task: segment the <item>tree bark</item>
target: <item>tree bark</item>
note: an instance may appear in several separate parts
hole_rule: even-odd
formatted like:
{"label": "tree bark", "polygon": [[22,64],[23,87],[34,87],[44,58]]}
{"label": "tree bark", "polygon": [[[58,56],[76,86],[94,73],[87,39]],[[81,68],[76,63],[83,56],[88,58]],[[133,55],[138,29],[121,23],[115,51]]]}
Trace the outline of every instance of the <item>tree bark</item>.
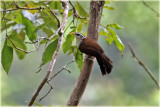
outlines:
{"label": "tree bark", "polygon": [[[78,105],[83,94],[87,84],[90,76],[93,69],[94,62],[94,58],[91,59],[93,60],[90,60],[86,57],[88,57],[86,54],[84,62],[82,69],[82,72],[81,70],[80,75],[77,82],[67,103],[67,106],[76,106]],[[99,27],[102,13],[104,2],[105,1],[91,1],[90,4],[90,14],[89,19],[88,30],[87,37],[89,37],[96,41],[97,41],[99,32]]]}

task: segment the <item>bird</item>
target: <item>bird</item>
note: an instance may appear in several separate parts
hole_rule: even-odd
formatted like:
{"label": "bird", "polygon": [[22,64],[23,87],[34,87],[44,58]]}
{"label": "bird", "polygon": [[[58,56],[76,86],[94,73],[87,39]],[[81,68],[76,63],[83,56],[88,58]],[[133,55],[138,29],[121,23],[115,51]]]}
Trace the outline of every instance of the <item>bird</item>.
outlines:
{"label": "bird", "polygon": [[111,73],[113,67],[113,63],[109,57],[104,53],[104,51],[100,45],[95,41],[88,37],[86,37],[82,34],[77,32],[77,33],[72,32],[69,34],[74,35],[75,35],[76,39],[76,43],[79,50],[83,53],[87,54],[87,55],[96,57],[96,59],[100,67],[102,75],[104,76],[105,75]]}

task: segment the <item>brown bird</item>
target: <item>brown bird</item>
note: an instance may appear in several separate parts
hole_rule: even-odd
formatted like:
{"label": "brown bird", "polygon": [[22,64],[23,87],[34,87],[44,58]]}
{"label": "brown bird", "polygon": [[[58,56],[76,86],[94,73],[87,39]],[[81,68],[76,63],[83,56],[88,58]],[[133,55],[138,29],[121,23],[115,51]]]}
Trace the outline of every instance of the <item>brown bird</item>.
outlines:
{"label": "brown bird", "polygon": [[96,57],[98,63],[100,67],[102,74],[102,75],[106,75],[106,71],[108,75],[111,71],[113,67],[112,60],[111,62],[110,58],[105,55],[104,51],[99,44],[95,41],[89,38],[84,36],[80,33],[75,33],[71,32],[73,33],[69,33],[76,36],[77,45],[79,50],[83,53],[87,54],[87,55]]}

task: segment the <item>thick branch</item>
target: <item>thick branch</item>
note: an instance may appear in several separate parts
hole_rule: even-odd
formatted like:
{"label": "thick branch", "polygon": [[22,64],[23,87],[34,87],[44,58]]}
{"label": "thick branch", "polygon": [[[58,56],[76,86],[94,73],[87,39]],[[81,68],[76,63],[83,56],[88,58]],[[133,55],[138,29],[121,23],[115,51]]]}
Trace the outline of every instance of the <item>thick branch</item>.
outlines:
{"label": "thick branch", "polygon": [[34,102],[36,98],[39,94],[40,91],[44,85],[48,80],[51,73],[55,64],[56,58],[57,57],[62,44],[63,35],[63,31],[65,27],[67,21],[69,6],[68,5],[68,1],[66,0],[61,0],[62,4],[64,8],[63,18],[61,26],[60,25],[59,38],[57,48],[55,52],[52,57],[52,59],[49,65],[47,73],[45,77],[42,81],[41,83],[34,94],[33,95],[30,101],[29,102],[28,106],[32,106],[32,105]]}
{"label": "thick branch", "polygon": [[[77,82],[67,103],[67,106],[76,106],[78,105],[83,94],[85,89],[91,73],[93,68],[94,62],[94,60],[89,60],[87,57],[89,56],[86,56],[86,58],[83,65],[82,70],[80,73],[80,75]],[[97,41],[98,38],[99,28],[101,17],[102,12],[104,3],[104,1],[91,1],[90,4],[90,10],[89,23],[87,36]]]}
{"label": "thick branch", "polygon": [[142,66],[151,78],[157,86],[158,88],[159,90],[160,88],[160,86],[158,80],[156,80],[155,76],[153,74],[147,66],[137,57],[136,56],[133,50],[130,45],[129,43],[128,46],[132,54],[132,56],[139,64],[140,65]]}

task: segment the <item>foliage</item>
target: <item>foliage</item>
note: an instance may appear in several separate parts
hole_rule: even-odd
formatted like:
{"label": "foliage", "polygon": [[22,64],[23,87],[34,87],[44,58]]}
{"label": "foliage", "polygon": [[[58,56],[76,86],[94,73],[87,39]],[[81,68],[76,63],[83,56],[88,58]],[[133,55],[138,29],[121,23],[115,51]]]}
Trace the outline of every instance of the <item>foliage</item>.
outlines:
{"label": "foliage", "polygon": [[123,52],[125,47],[118,35],[115,33],[116,32],[111,29],[110,28],[120,29],[124,27],[122,27],[116,23],[112,23],[114,24],[108,24],[104,29],[103,27],[103,31],[98,33],[100,34],[98,35],[103,35],[101,36],[105,35],[106,37],[106,41],[109,45],[114,41],[115,46],[116,46],[121,52],[123,56]]}
{"label": "foliage", "polygon": [[7,74],[9,71],[12,63],[13,57],[13,48],[12,48],[8,46],[7,45],[7,40],[6,40],[2,50],[2,61],[1,59],[2,65]]}
{"label": "foliage", "polygon": [[[115,66],[112,74],[106,77],[98,78],[96,76],[101,76],[99,73],[99,68],[95,66],[92,76],[85,94],[86,96],[82,97],[82,105],[86,104],[86,97],[87,99],[87,104],[90,105],[134,105],[141,105],[158,106],[158,94],[153,83],[148,79],[148,75],[144,73],[142,68],[137,66],[137,65],[133,60],[130,53],[126,48],[125,55],[122,60],[117,50],[113,45],[112,42],[115,43],[113,39],[111,34],[118,35],[123,38],[122,41],[131,41],[136,51],[139,55],[145,62],[154,72],[158,78],[158,38],[157,34],[158,28],[158,21],[154,14],[140,2],[112,2],[105,1],[105,6],[115,8],[111,11],[105,7],[103,10],[103,16],[101,22],[101,27],[99,35],[102,35],[99,40],[103,47],[107,47],[104,42],[106,38],[106,42],[110,45],[110,48],[107,48],[107,52],[112,58]],[[1,57],[2,66],[6,72],[2,72],[2,105],[16,105],[14,106],[22,105],[27,105],[24,101],[29,100],[25,98],[31,96],[28,94],[33,92],[32,88],[36,86],[39,81],[44,77],[43,73],[36,76],[34,70],[38,68],[36,68],[41,59],[41,51],[45,51],[43,47],[48,43],[47,47],[57,39],[58,35],[54,36],[49,42],[45,39],[40,41],[41,46],[38,50],[38,52],[34,52],[28,55],[22,51],[15,49],[9,40],[4,35],[7,29],[9,36],[16,46],[27,51],[33,47],[34,47],[34,43],[38,37],[48,37],[52,36],[55,32],[57,28],[57,22],[47,7],[46,2],[38,1],[40,2],[26,1],[16,1],[17,4],[22,7],[26,7],[26,4],[31,5],[32,3],[32,8],[40,6],[44,8],[35,12],[38,16],[35,23],[28,19],[32,24],[35,28],[34,31],[37,37],[33,42],[29,39],[26,32],[26,28],[21,28],[19,33],[17,29],[11,29],[17,24],[22,24],[22,10],[17,10],[5,13],[5,18],[10,19],[1,22],[2,40],[1,40],[4,44],[2,48]],[[48,99],[51,99],[50,105],[57,105],[66,103],[66,98],[69,96],[71,88],[75,82],[77,78],[78,73],[74,71],[78,70],[75,66],[79,66],[76,63],[70,66],[71,71],[73,71],[69,76],[64,73],[63,78],[63,82],[61,79],[57,79],[54,84],[58,90],[54,90],[54,95],[52,94],[45,99],[45,101],[41,102],[42,104],[47,105],[49,101]],[[71,24],[66,26],[64,39],[63,44],[68,41],[68,43],[70,42],[69,33],[75,28],[77,32],[80,32],[87,35],[86,28],[87,30],[88,16],[84,14],[87,19],[80,19],[76,18],[72,20],[73,16],[73,12],[71,8],[69,17],[70,16],[67,23],[73,22]],[[67,52],[63,54],[58,58],[56,68],[58,69],[69,60],[73,54],[76,57],[77,48],[73,40],[71,44],[69,49],[65,48]],[[49,4],[51,8],[56,14],[61,22],[63,9],[60,2],[58,0],[57,3],[60,3],[54,6],[55,1],[51,1],[52,6]],[[6,9],[11,9],[16,7],[12,1],[5,1],[6,5]],[[151,5],[158,10],[157,2],[147,2]],[[89,8],[84,7],[80,4],[86,5],[86,3],[81,3],[79,0],[79,3],[84,10],[88,13]],[[9,72],[11,70],[9,80],[5,73]],[[117,29],[121,28],[118,24],[122,25],[126,29],[119,30]],[[120,42],[117,37],[117,42],[121,48]],[[20,59],[25,59],[22,61],[18,61],[17,57]],[[1,7],[3,10],[4,8],[3,1]],[[73,1],[74,7],[77,2]],[[33,44],[26,44],[26,42],[30,42]],[[27,79],[31,77],[36,78],[35,79]],[[20,97],[15,98],[15,94]],[[29,11],[34,14],[33,10]],[[83,16],[82,14],[78,12],[79,15]],[[64,56],[69,55],[68,58]],[[2,11],[1,15],[3,19]],[[112,30],[110,34],[109,30]],[[12,64],[12,69],[10,68]]]}
{"label": "foliage", "polygon": [[75,55],[75,59],[79,69],[81,71],[83,63],[83,54],[77,49],[75,54],[73,55]]}
{"label": "foliage", "polygon": [[25,26],[25,30],[27,35],[30,40],[31,41],[32,41],[36,40],[37,36],[36,32],[34,32],[35,28],[35,27],[32,22],[23,16],[22,17],[22,21]]}
{"label": "foliage", "polygon": [[[27,48],[25,43],[24,42],[28,37],[29,41],[27,42],[31,42],[35,43],[39,37],[51,37],[54,33],[56,31],[58,22],[51,12],[47,5],[48,5],[47,2],[40,1],[38,2],[29,1],[31,2],[26,2],[22,1],[24,2],[17,2],[16,5],[18,5],[25,8],[39,8],[35,10],[23,10],[17,9],[15,13],[15,11],[10,11],[6,13],[1,17],[6,18],[8,18],[12,21],[2,21],[2,27],[3,32],[11,27],[13,29],[10,33],[10,38],[15,45],[17,47],[26,51],[27,51]],[[72,22],[68,27],[73,30],[70,32],[81,32],[84,26],[83,25],[87,26],[88,25],[88,21],[87,21],[89,16],[88,9],[87,11],[84,7],[82,3],[77,1],[74,4],[76,10],[78,15],[81,17],[85,17],[85,19],[77,18],[72,20]],[[81,68],[83,64],[83,57],[80,51],[77,50],[77,47],[72,44],[74,40],[74,36],[68,34],[64,43],[63,44],[63,52],[66,53],[68,52],[67,56],[68,55],[73,54],[75,57],[75,59],[79,69],[81,70]],[[115,45],[123,54],[124,46],[123,44],[115,32],[111,29],[109,28],[121,29],[122,27],[115,23],[106,25],[106,30],[102,30],[106,37],[106,40],[109,45],[114,41]],[[52,56],[56,49],[58,40],[59,39],[55,40],[58,36],[58,35],[54,37],[49,41],[50,42],[51,42],[47,47],[43,53],[41,66],[44,65],[51,60]],[[54,12],[58,18],[62,17],[63,11],[60,1],[53,1],[48,3],[50,7]],[[15,48],[9,40],[6,45],[8,46],[4,45],[4,49],[8,50],[5,47],[9,46],[11,50],[13,48],[17,54],[19,58],[19,59],[23,59],[25,57],[26,53]],[[110,2],[106,2],[105,6],[103,7],[109,10],[113,10],[115,8],[107,6]],[[14,6],[14,8],[16,8],[15,4],[13,2],[6,1],[2,3],[8,4]],[[43,44],[49,42],[48,41],[47,39],[44,39],[40,41],[40,45],[45,45]],[[69,11],[69,17],[74,14],[73,11]],[[3,10],[4,9],[12,9],[9,7],[4,7],[4,5],[2,5]],[[4,62],[5,58],[4,54],[2,54],[3,59],[2,62]],[[9,69],[4,68],[7,74]],[[9,65],[13,64],[10,60]],[[77,20],[76,25],[75,24],[75,20]],[[6,23],[6,27],[5,24],[3,24],[4,23]],[[87,32],[83,32],[81,33],[85,33]],[[102,32],[100,32],[100,36],[101,34]],[[18,37],[22,37],[21,39]],[[105,31],[108,30],[108,32]],[[4,64],[3,67],[5,66]]]}
{"label": "foliage", "polygon": [[41,67],[43,67],[41,66],[45,64],[50,61],[51,61],[53,55],[56,49],[58,41],[58,39],[56,39],[56,40],[49,44],[45,50],[42,57],[42,62],[40,66]]}

